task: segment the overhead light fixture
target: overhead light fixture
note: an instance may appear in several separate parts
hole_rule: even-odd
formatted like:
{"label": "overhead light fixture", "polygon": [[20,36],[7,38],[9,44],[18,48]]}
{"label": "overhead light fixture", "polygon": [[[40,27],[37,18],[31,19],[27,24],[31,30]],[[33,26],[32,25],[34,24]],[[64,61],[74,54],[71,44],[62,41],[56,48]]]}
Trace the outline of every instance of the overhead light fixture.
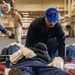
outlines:
{"label": "overhead light fixture", "polygon": [[64,19],[66,17],[60,17],[60,19]]}
{"label": "overhead light fixture", "polygon": [[68,17],[68,14],[63,15],[66,17]]}
{"label": "overhead light fixture", "polygon": [[30,15],[25,15],[25,14],[22,16],[27,17]]}
{"label": "overhead light fixture", "polygon": [[5,3],[5,1],[1,1],[4,3]]}
{"label": "overhead light fixture", "polygon": [[6,2],[4,0],[0,0],[4,3]]}
{"label": "overhead light fixture", "polygon": [[21,13],[24,15],[25,14],[29,14],[27,12],[25,13]]}

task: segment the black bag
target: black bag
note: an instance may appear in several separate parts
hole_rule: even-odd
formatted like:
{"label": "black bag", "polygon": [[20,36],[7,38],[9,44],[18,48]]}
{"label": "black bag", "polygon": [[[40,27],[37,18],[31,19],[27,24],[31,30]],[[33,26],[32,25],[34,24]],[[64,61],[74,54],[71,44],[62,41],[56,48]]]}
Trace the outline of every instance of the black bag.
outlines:
{"label": "black bag", "polygon": [[[7,53],[8,47],[7,47],[3,49],[1,53],[1,55],[7,55]],[[6,61],[6,57],[4,56],[0,56],[0,62],[5,61]]]}

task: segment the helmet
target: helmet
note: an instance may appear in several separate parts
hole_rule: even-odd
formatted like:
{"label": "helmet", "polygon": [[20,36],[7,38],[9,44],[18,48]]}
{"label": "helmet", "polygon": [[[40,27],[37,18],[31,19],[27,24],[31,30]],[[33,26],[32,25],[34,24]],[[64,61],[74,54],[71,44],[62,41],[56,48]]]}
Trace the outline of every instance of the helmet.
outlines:
{"label": "helmet", "polygon": [[47,9],[45,14],[48,21],[52,21],[53,20],[58,21],[59,20],[59,16],[58,12],[56,8],[49,8]]}

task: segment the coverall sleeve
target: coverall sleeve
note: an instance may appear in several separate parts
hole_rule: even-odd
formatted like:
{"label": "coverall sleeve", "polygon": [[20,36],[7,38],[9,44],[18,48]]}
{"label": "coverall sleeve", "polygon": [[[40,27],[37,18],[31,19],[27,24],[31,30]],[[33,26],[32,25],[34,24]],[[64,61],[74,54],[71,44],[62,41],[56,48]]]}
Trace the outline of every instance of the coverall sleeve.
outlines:
{"label": "coverall sleeve", "polygon": [[2,31],[5,35],[6,33],[7,32],[5,28],[0,24],[0,31]]}
{"label": "coverall sleeve", "polygon": [[29,28],[28,31],[26,39],[26,43],[25,46],[28,47],[34,47],[35,43],[36,39],[35,41],[36,37],[36,26],[35,28],[36,24],[34,23],[35,22],[31,23]]}
{"label": "coverall sleeve", "polygon": [[63,29],[62,26],[58,29],[58,30],[57,34],[58,32],[57,36],[58,46],[58,53],[60,57],[65,58],[65,52],[66,54],[65,49],[66,49],[65,46],[65,34]]}

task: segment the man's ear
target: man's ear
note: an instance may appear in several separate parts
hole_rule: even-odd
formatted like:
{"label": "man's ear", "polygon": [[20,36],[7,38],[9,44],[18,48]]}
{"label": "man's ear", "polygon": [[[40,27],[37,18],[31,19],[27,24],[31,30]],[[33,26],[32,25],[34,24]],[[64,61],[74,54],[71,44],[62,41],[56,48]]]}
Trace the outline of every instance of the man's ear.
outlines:
{"label": "man's ear", "polygon": [[45,16],[45,21],[46,19],[46,14]]}
{"label": "man's ear", "polygon": [[46,18],[46,15],[43,16]]}

